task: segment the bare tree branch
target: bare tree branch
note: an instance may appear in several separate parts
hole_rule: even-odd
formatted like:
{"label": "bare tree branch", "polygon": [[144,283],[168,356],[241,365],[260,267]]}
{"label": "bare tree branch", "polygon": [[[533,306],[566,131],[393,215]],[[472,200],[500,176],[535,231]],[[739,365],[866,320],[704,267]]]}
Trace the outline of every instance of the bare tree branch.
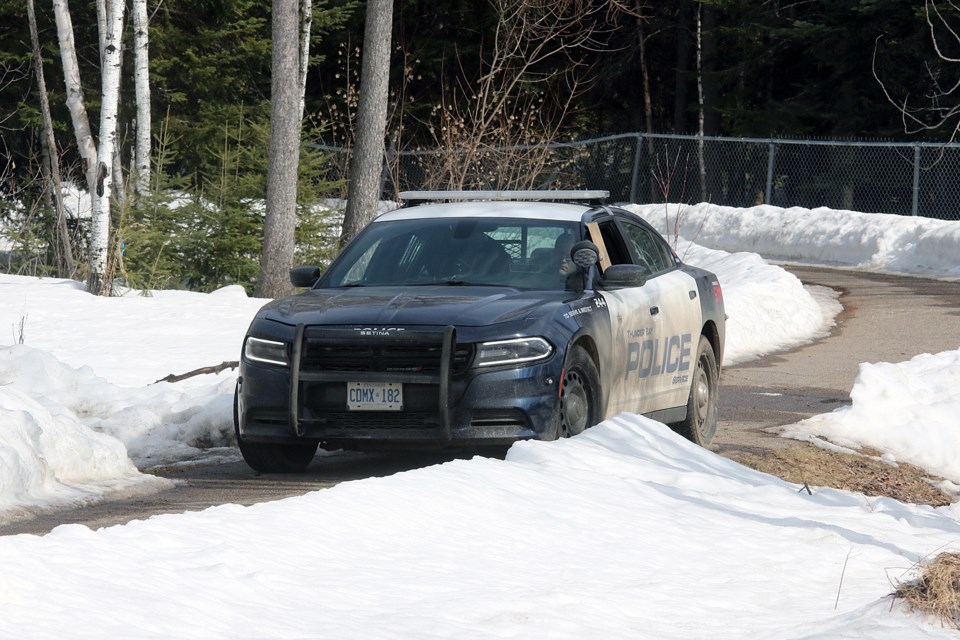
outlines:
{"label": "bare tree branch", "polygon": [[221,363],[222,364],[203,367],[181,374],[170,374],[154,382],[153,385],[162,382],[175,383],[195,376],[209,374],[216,374],[228,369],[236,369],[239,365],[239,361],[225,361]]}
{"label": "bare tree branch", "polygon": [[[960,88],[960,77],[947,88],[943,86],[942,80],[944,69],[934,62],[951,64],[960,63],[960,59],[946,54],[945,46],[949,41],[960,48],[960,35],[941,11],[934,0],[925,0],[925,17],[930,33],[930,40],[936,57],[923,63],[930,89],[925,95],[926,103],[916,107],[911,98],[910,93],[906,92],[901,99],[895,98],[887,84],[879,75],[877,63],[878,52],[883,36],[876,38],[872,59],[872,74],[880,86],[886,100],[900,112],[904,130],[908,134],[939,130],[949,126],[949,142],[955,141],[960,131],[960,104],[944,104],[945,99],[952,98]],[[946,3],[955,11],[959,10],[952,1]]]}
{"label": "bare tree branch", "polygon": [[613,28],[603,17],[613,10],[609,2],[593,3],[584,0],[492,0],[500,20],[481,60],[481,71],[473,82],[459,78],[452,92],[443,96],[434,111],[430,128],[442,153],[432,158],[428,173],[435,181],[434,187],[443,186],[450,189],[477,188],[531,188],[555,152],[535,145],[556,140],[578,97],[590,83],[589,71],[580,54],[600,47],[603,34]]}
{"label": "bare tree branch", "polygon": [[944,18],[935,4],[932,0],[925,0],[925,14],[931,37],[931,41],[938,56],[942,60],[949,62],[960,62],[960,59],[949,57],[943,54],[939,45],[939,40],[937,37],[934,24],[930,17],[930,7],[932,6],[935,13],[941,26],[947,30],[953,38],[955,42],[960,43],[960,38],[957,34]]}
{"label": "bare tree branch", "polygon": [[[0,93],[11,85],[28,77],[29,72],[26,68],[26,64],[21,64],[16,66],[0,65]],[[16,114],[12,111],[6,114],[0,114],[0,126]]]}

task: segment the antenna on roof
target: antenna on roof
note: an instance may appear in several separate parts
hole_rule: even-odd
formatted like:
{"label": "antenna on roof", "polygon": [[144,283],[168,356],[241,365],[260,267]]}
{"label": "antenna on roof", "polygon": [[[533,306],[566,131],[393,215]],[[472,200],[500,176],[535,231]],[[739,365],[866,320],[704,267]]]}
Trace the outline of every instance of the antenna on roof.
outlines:
{"label": "antenna on roof", "polygon": [[515,201],[574,202],[594,204],[603,204],[610,194],[608,190],[503,190],[497,191],[491,190],[479,191],[403,191],[398,194],[400,199],[404,201],[406,206],[428,202],[477,201]]}

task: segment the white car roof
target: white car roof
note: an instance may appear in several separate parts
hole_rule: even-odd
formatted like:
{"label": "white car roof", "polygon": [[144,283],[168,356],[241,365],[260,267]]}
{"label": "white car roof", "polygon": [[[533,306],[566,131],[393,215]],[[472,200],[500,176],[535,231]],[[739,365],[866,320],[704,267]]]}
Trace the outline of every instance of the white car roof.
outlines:
{"label": "white car roof", "polygon": [[427,204],[397,209],[381,215],[373,222],[454,217],[463,217],[520,218],[572,222],[580,222],[583,213],[595,207],[579,204],[526,201],[471,201],[463,202]]}

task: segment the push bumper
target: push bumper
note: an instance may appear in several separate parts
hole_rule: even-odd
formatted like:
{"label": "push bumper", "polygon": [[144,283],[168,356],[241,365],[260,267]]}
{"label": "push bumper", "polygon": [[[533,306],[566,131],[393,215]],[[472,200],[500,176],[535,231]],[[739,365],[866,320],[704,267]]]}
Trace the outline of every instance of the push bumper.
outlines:
{"label": "push bumper", "polygon": [[[553,439],[559,408],[558,391],[562,354],[554,353],[550,359],[529,367],[471,368],[470,363],[473,353],[470,345],[457,345],[455,328],[450,326],[425,331],[405,332],[402,337],[363,342],[364,357],[349,367],[345,355],[360,347],[353,335],[299,325],[295,333],[290,368],[242,361],[238,404],[239,434],[245,441],[287,443],[319,442],[327,448],[385,448],[410,446],[432,448],[467,445],[503,445],[522,439]],[[401,411],[350,411],[347,406],[347,382],[402,382],[405,403]],[[405,367],[396,354],[409,354],[422,364]],[[416,369],[420,371],[384,371],[391,366],[370,366],[371,361],[398,364],[394,369]],[[423,354],[436,354],[435,361]]]}

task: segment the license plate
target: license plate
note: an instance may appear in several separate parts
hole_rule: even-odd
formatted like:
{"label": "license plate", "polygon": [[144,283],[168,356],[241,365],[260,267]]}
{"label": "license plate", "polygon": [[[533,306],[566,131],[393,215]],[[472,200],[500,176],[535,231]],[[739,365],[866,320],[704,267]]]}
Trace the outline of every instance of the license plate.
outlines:
{"label": "license plate", "polygon": [[403,409],[402,383],[380,382],[347,382],[347,410],[358,411],[399,411]]}

